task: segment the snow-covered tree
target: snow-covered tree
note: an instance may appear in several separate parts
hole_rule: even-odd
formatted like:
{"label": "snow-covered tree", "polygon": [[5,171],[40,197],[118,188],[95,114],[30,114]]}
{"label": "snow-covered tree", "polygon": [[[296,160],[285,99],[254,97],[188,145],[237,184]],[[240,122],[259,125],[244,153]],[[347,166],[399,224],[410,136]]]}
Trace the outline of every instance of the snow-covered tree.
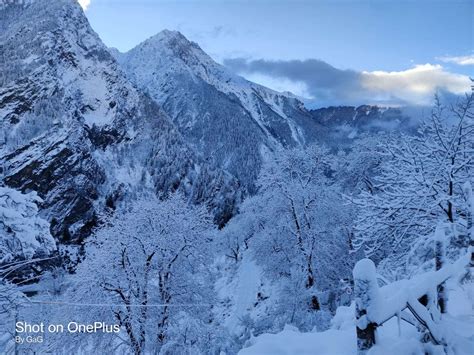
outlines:
{"label": "snow-covered tree", "polygon": [[0,265],[9,262],[20,259],[26,260],[31,258],[36,255],[47,255],[53,251],[56,247],[55,242],[49,231],[49,223],[38,215],[38,209],[37,205],[42,200],[33,192],[25,194],[13,189],[5,187],[0,187]]}
{"label": "snow-covered tree", "polygon": [[[357,246],[365,249],[366,254],[378,262],[382,260],[394,266],[402,266],[406,268],[409,256],[416,252],[415,262],[425,261],[433,257],[434,243],[433,237],[436,226],[442,221],[451,225],[448,243],[466,246],[466,217],[468,213],[467,197],[463,191],[464,184],[472,180],[474,168],[474,123],[473,118],[474,98],[471,94],[458,104],[448,109],[442,106],[438,99],[429,119],[422,123],[417,135],[393,138],[381,144],[380,154],[383,162],[370,190],[364,191],[355,201],[360,210],[357,225]],[[412,249],[412,254],[405,252]]]}
{"label": "snow-covered tree", "polygon": [[23,305],[28,300],[13,281],[28,282],[25,270],[37,262],[46,259],[56,248],[56,244],[49,231],[49,223],[39,216],[37,204],[42,200],[33,192],[24,194],[19,191],[5,187],[0,187],[0,353],[7,353],[16,352],[16,345],[13,340],[15,320],[19,319],[19,315]]}
{"label": "snow-covered tree", "polygon": [[[165,201],[159,201],[154,197],[141,198],[118,212],[108,225],[98,231],[86,246],[86,259],[78,268],[73,293],[78,292],[77,299],[83,301],[92,297],[112,306],[90,310],[92,312],[107,313],[109,318],[120,325],[127,345],[136,354],[157,351],[166,344],[178,340],[172,339],[174,326],[182,327],[182,323],[175,317],[182,318],[184,314],[191,319],[202,323],[197,338],[191,333],[186,341],[195,344],[206,330],[211,320],[212,292],[209,270],[210,257],[209,253],[213,234],[212,222],[204,207],[197,207],[187,204],[178,194]],[[85,318],[91,318],[94,314],[85,314]]]}
{"label": "snow-covered tree", "polygon": [[[349,221],[342,207],[343,201],[338,187],[331,178],[330,156],[328,151],[317,146],[302,150],[298,149],[281,152],[275,160],[268,163],[264,168],[259,179],[259,193],[245,202],[241,209],[241,215],[227,227],[224,233],[234,230],[238,242],[228,243],[227,255],[237,260],[239,256],[239,249],[248,246],[267,278],[277,288],[278,298],[273,300],[271,315],[273,326],[277,327],[289,322],[301,327],[311,328],[319,323],[322,313],[317,312],[323,309],[327,310],[333,296],[329,296],[332,287],[349,274],[352,265],[348,256],[349,244],[347,229]],[[233,224],[243,225],[240,231]]]}

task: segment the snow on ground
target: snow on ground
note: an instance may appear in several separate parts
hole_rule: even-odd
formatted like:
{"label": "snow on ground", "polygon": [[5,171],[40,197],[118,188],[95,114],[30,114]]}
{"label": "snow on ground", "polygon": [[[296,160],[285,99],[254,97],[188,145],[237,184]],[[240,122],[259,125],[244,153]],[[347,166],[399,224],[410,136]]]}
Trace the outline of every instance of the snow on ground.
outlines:
{"label": "snow on ground", "polygon": [[[302,333],[292,327],[288,326],[278,334],[263,334],[248,341],[247,347],[240,351],[238,355],[346,355],[357,354],[357,348],[356,333],[354,321],[354,305],[350,307],[339,307],[335,316],[332,321],[332,328],[323,332]],[[443,317],[442,327],[449,334],[449,338],[456,341],[449,348],[450,354],[463,355],[469,355],[474,354],[474,282],[462,285],[457,285],[452,282],[448,282],[447,287],[449,291],[448,310],[449,314]],[[427,349],[419,342],[416,328],[409,324],[394,317],[377,330],[376,344],[366,355],[423,355]],[[440,355],[445,354],[442,346],[428,346],[431,355]]]}
{"label": "snow on ground", "polygon": [[327,331],[319,333],[301,333],[297,330],[287,326],[283,331],[277,334],[264,334],[250,340],[251,346],[240,351],[238,355],[293,355],[297,354],[302,355],[326,355],[345,354],[349,355],[357,353],[355,345],[356,340],[355,329],[339,330],[331,329]]}

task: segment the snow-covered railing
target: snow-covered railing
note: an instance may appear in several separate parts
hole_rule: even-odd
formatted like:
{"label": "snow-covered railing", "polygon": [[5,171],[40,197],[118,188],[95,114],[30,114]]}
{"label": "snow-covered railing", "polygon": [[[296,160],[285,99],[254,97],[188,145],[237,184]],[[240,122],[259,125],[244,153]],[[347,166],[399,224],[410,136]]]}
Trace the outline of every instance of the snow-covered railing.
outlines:
{"label": "snow-covered railing", "polygon": [[395,316],[401,316],[401,312],[408,308],[418,322],[418,326],[425,330],[428,339],[436,344],[445,344],[443,333],[437,322],[441,316],[438,306],[438,299],[437,290],[447,279],[460,277],[466,273],[466,268],[470,263],[473,250],[472,246],[468,253],[451,264],[447,264],[437,271],[431,271],[416,276],[410,279],[400,280],[379,288],[377,281],[375,264],[369,259],[362,259],[355,266],[353,271],[356,312],[356,325],[358,348],[359,354],[363,354],[375,344],[376,328]]}

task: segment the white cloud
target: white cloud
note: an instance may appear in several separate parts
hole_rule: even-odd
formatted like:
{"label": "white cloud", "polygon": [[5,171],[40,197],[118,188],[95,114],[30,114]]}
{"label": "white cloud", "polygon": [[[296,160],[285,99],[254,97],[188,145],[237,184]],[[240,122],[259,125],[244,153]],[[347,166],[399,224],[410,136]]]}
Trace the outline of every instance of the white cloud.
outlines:
{"label": "white cloud", "polygon": [[468,76],[449,72],[440,65],[425,64],[423,65],[417,65],[413,68],[402,71],[387,72],[385,71],[375,71],[369,72],[365,71],[361,73],[361,83],[362,87],[372,92],[377,93],[378,98],[388,100],[396,98],[409,102],[417,104],[430,104],[433,98],[433,94],[438,90],[444,90],[456,94],[462,94],[470,90],[471,82]]}
{"label": "white cloud", "polygon": [[474,54],[470,54],[472,55],[460,56],[448,56],[436,58],[440,60],[444,62],[453,63],[460,65],[474,65]]}
{"label": "white cloud", "polygon": [[91,0],[78,0],[79,3],[81,7],[86,11],[89,6],[91,2]]}
{"label": "white cloud", "polygon": [[276,91],[283,92],[290,92],[293,94],[302,98],[311,99],[313,98],[308,89],[307,84],[301,81],[294,81],[286,78],[280,77],[274,77],[267,75],[259,73],[241,73],[246,79],[259,84],[267,87]]}

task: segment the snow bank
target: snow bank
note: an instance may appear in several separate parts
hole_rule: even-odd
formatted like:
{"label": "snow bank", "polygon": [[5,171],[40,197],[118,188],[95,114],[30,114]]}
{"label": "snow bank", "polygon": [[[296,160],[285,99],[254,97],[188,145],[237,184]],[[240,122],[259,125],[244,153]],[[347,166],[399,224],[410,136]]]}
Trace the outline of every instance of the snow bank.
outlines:
{"label": "snow bank", "polygon": [[327,331],[319,333],[301,333],[297,330],[287,326],[283,331],[277,334],[264,334],[250,340],[249,347],[241,350],[238,355],[292,355],[296,354],[301,355],[309,354],[314,355],[331,355],[342,354],[346,355],[357,354],[355,329],[339,330],[331,329]]}
{"label": "snow bank", "polygon": [[221,279],[217,284],[217,289],[220,298],[224,300],[232,300],[231,311],[225,321],[226,328],[229,329],[232,334],[241,334],[244,330],[242,323],[242,319],[251,312],[257,299],[257,296],[261,281],[261,270],[250,257],[246,257],[244,256],[241,263],[238,268],[235,278],[228,283],[224,282],[227,280]]}

